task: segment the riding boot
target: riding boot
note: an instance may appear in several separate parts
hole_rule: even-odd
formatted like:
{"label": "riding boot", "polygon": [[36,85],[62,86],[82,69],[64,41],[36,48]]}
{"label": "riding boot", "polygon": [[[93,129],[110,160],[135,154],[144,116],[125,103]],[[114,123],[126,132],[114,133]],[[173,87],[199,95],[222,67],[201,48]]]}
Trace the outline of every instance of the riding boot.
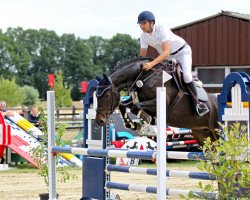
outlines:
{"label": "riding boot", "polygon": [[188,88],[191,90],[192,94],[190,94],[191,96],[191,98],[195,107],[196,114],[199,114],[197,115],[202,116],[209,112],[209,110],[207,106],[204,102],[199,102],[197,96],[197,91],[194,81],[193,81],[189,83],[187,83]]}

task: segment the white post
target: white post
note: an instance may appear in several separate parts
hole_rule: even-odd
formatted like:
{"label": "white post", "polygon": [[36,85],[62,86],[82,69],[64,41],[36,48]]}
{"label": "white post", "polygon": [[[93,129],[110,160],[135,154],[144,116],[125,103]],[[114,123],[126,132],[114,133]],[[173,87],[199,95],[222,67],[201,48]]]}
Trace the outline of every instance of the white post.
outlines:
{"label": "white post", "polygon": [[166,171],[166,88],[164,87],[158,87],[157,90],[157,200],[161,200],[166,199],[166,175],[165,177]]}
{"label": "white post", "polygon": [[54,91],[47,91],[47,117],[48,137],[48,161],[49,185],[49,200],[55,200],[57,199],[56,194],[56,160],[54,156],[53,156],[51,152],[52,150],[52,146],[55,146],[55,121],[54,123],[55,117],[55,100]]}

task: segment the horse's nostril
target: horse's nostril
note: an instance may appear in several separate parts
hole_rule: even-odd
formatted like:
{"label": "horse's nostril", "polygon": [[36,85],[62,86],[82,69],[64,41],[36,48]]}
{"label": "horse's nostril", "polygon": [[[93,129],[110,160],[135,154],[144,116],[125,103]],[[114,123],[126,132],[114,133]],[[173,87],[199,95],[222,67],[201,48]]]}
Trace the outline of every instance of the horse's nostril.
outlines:
{"label": "horse's nostril", "polygon": [[97,119],[96,122],[98,125],[103,126],[105,124],[103,120],[99,119]]}
{"label": "horse's nostril", "polygon": [[105,125],[105,122],[102,120],[100,120],[100,124],[101,126]]}

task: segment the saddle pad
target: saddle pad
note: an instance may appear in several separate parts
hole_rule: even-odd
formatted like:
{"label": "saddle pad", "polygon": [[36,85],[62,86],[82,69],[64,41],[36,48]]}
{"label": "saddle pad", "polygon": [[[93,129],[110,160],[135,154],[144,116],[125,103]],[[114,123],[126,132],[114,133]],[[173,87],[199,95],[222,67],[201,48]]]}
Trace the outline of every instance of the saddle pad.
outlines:
{"label": "saddle pad", "polygon": [[204,102],[208,101],[208,96],[205,90],[201,87],[196,87],[197,91],[197,96],[199,101],[203,101]]}

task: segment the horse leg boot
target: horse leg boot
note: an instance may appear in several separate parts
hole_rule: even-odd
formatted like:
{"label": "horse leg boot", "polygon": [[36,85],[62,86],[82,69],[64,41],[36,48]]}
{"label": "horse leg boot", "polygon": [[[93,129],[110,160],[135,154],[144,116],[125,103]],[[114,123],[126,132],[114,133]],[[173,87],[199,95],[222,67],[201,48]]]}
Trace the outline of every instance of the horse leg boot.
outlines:
{"label": "horse leg boot", "polygon": [[131,107],[131,112],[135,114],[138,118],[142,119],[143,123],[148,124],[155,124],[155,118],[148,113],[152,112],[150,113],[155,112],[156,108],[155,106],[156,102],[156,100],[154,99],[146,101],[143,102],[139,102],[133,105],[132,109]]}
{"label": "horse leg boot", "polygon": [[147,125],[151,124],[152,120],[152,117],[143,110],[140,110],[137,115],[138,117],[142,119],[144,123],[149,124]]}
{"label": "horse leg boot", "polygon": [[195,107],[195,109],[196,113],[200,116],[204,116],[205,114],[209,112],[209,110],[207,106],[204,102],[199,102],[198,98],[197,97],[197,91],[194,81],[193,81],[189,83],[187,83],[187,87],[188,87],[191,98],[192,101]]}
{"label": "horse leg boot", "polygon": [[131,119],[129,117],[127,113],[127,107],[123,105],[119,104],[118,108],[119,108],[121,114],[124,120],[124,125],[127,129],[128,128],[134,129],[133,123]]}
{"label": "horse leg boot", "polygon": [[152,117],[145,112],[138,104],[139,103],[135,104],[134,104],[131,109],[131,112],[136,115],[139,119],[141,119],[143,123],[150,124],[152,120]]}

